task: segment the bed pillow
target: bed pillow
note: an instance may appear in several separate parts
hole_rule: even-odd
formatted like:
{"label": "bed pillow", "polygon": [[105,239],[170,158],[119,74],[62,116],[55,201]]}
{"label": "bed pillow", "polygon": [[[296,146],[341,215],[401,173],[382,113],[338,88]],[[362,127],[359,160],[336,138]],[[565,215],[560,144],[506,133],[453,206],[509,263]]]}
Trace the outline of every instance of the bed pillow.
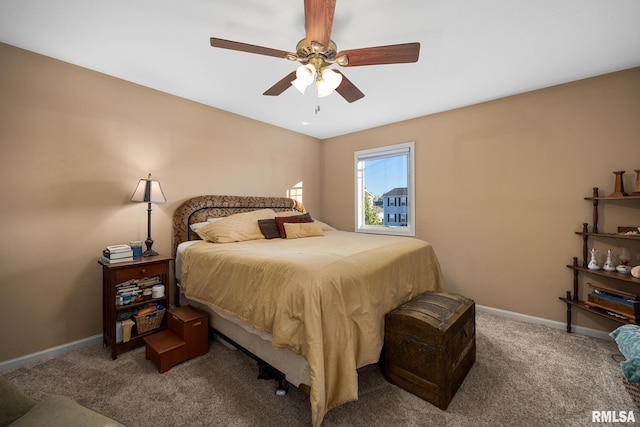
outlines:
{"label": "bed pillow", "polygon": [[196,222],[198,223],[193,223],[189,226],[191,230],[195,232],[199,229],[209,224],[209,222]]}
{"label": "bed pillow", "polygon": [[321,225],[315,222],[310,222],[306,223],[283,223],[286,234],[286,238],[289,239],[303,238],[317,236],[323,236],[324,234]]}
{"label": "bed pillow", "polygon": [[312,222],[312,217],[308,213],[306,214],[298,215],[294,216],[276,217],[275,220],[278,227],[279,233],[281,238],[286,238],[286,233],[284,227],[284,223],[305,223]]}
{"label": "bed pillow", "polygon": [[265,238],[268,239],[280,238],[280,235],[276,221],[272,218],[273,219],[262,219],[258,220],[258,224],[261,231]]}
{"label": "bed pillow", "polygon": [[619,327],[609,334],[616,342],[621,353],[625,356],[626,360],[620,363],[623,374],[628,382],[631,383],[640,382],[640,327],[636,325],[624,325]]}
{"label": "bed pillow", "polygon": [[275,217],[275,212],[271,209],[261,209],[232,215],[211,223],[197,230],[199,236],[204,239],[216,243],[227,243],[251,240],[264,239],[263,235],[258,224],[258,220],[263,219],[269,219]]}
{"label": "bed pillow", "polygon": [[193,223],[189,226],[191,230],[197,234],[197,230],[209,224],[210,223],[218,221],[224,218],[222,217],[218,218],[210,218],[208,219],[204,222],[199,222]]}
{"label": "bed pillow", "polygon": [[294,210],[289,210],[291,211],[282,211],[276,212],[276,217],[283,217],[298,216],[303,214],[302,212]]}

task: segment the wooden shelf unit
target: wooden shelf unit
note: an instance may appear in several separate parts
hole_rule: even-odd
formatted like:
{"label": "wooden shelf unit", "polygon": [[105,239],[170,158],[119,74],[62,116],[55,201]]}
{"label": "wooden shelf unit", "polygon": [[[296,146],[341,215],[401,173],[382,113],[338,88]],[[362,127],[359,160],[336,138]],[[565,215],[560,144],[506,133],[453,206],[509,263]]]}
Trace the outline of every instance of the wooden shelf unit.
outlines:
{"label": "wooden shelf unit", "polygon": [[583,230],[574,233],[583,237],[582,261],[580,263],[577,256],[573,258],[573,263],[566,266],[573,270],[573,295],[571,291],[566,291],[566,297],[559,297],[560,300],[566,303],[567,307],[567,332],[571,332],[572,316],[572,308],[575,307],[622,324],[637,324],[636,321],[619,316],[609,314],[606,310],[588,305],[585,301],[579,300],[579,276],[581,273],[615,280],[621,282],[639,285],[638,291],[640,292],[640,279],[634,277],[629,274],[625,274],[616,272],[608,272],[604,270],[591,270],[587,268],[588,262],[589,246],[588,242],[590,238],[607,238],[621,240],[640,241],[640,234],[631,235],[612,233],[603,233],[598,230],[599,211],[598,210],[600,201],[613,201],[626,202],[633,201],[640,202],[640,196],[600,197],[598,187],[593,187],[593,197],[585,197],[585,200],[593,202],[593,222],[592,231],[589,231],[589,227],[588,223],[583,223]]}

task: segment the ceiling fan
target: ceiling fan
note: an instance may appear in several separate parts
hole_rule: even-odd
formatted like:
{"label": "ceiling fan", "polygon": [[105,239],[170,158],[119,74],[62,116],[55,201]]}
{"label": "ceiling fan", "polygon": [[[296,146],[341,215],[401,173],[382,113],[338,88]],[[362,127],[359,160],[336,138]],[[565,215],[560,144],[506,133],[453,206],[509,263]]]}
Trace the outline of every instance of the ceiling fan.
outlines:
{"label": "ceiling fan", "polygon": [[360,99],[365,96],[349,79],[340,72],[329,67],[335,63],[343,67],[418,62],[420,46],[418,42],[338,51],[335,43],[330,39],[336,0],[305,0],[304,4],[306,37],[297,44],[295,53],[212,37],[210,39],[211,46],[221,48],[281,58],[297,62],[301,65],[262,94],[276,97],[292,85],[303,93],[307,86],[315,82],[319,97],[327,96],[335,90],[350,103]]}

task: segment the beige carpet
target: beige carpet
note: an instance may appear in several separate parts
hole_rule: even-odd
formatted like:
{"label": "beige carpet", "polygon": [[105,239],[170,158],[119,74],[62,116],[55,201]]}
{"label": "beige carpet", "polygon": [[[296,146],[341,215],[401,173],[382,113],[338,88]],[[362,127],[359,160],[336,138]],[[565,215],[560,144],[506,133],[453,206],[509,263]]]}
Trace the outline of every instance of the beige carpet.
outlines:
{"label": "beige carpet", "polygon": [[[443,411],[387,382],[376,365],[359,370],[359,400],[333,409],[325,416],[324,426],[558,426],[583,426],[604,425],[591,422],[592,411],[634,411],[635,417],[640,419],[640,411],[624,388],[619,365],[610,356],[618,351],[614,342],[596,339],[483,313],[477,313],[477,360],[447,410]],[[231,350],[214,341],[208,354],[176,366],[164,374],[159,374],[151,362],[145,360],[143,347],[124,353],[115,361],[110,360],[110,351],[98,345],[84,348],[61,356],[5,372],[4,376],[36,400],[50,393],[62,394],[131,426],[302,426],[310,424],[310,413],[307,396],[293,387],[285,397],[274,395],[275,381],[257,379],[256,362],[240,352]]]}

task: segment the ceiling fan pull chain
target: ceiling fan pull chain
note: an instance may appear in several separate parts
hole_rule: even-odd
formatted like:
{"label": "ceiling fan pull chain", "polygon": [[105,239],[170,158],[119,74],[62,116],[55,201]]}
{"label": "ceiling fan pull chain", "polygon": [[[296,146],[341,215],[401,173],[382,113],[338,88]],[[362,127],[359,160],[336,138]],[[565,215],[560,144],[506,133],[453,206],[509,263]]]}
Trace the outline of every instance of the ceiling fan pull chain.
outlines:
{"label": "ceiling fan pull chain", "polygon": [[315,114],[317,115],[320,111],[320,107],[319,102],[315,110]]}

